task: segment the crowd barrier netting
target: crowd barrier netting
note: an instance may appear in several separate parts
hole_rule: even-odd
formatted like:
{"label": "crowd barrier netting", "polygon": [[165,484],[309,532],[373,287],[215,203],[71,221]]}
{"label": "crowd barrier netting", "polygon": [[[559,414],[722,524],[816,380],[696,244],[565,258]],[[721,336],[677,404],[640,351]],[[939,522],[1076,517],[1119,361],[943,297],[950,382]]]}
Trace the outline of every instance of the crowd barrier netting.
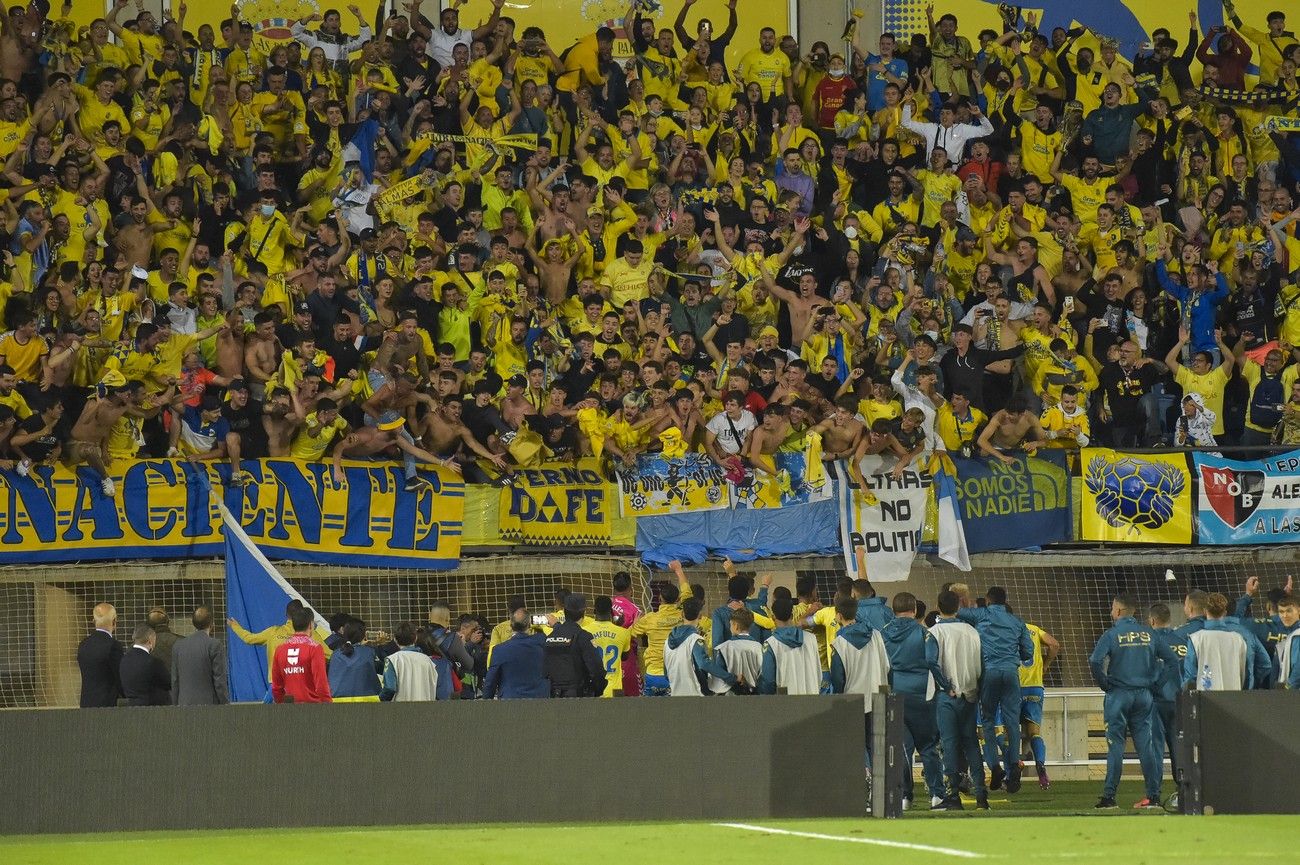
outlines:
{"label": "crowd barrier netting", "polygon": [[[966,581],[978,597],[991,585],[1006,586],[1014,612],[1052,633],[1064,646],[1060,660],[1047,672],[1048,687],[1090,687],[1087,657],[1100,634],[1110,626],[1109,601],[1118,592],[1132,592],[1143,607],[1158,600],[1170,604],[1176,625],[1182,621],[1181,595],[1190,588],[1218,591],[1237,599],[1248,575],[1260,575],[1264,589],[1282,585],[1295,568],[1295,554],[1289,547],[1252,547],[989,553],[972,556],[973,571],[963,574],[924,555],[914,560],[908,580],[879,586],[883,595],[907,590],[931,605],[944,582]],[[211,606],[217,623],[225,620],[222,561],[0,567],[0,707],[74,706],[78,698],[77,644],[89,630],[91,607],[102,600],[113,603],[119,612],[117,637],[124,640],[153,606],[164,606],[178,635],[190,633],[189,614],[198,603]],[[562,586],[591,596],[609,593],[613,574],[628,570],[633,582],[632,596],[644,610],[657,601],[659,589],[672,575],[652,572],[633,557],[564,555],[530,551],[522,554],[462,559],[458,571],[332,568],[283,562],[277,564],[286,579],[325,615],[341,610],[363,617],[370,628],[389,629],[404,620],[424,621],[431,600],[447,599],[454,614],[473,613],[494,624],[505,618],[509,596],[522,593],[531,609],[553,611],[555,589]],[[779,558],[738,565],[741,573],[772,576],[774,585],[793,586],[799,575],[814,575],[821,600],[828,603],[845,568],[841,556]],[[726,600],[726,576],[719,561],[687,568],[687,576],[703,590],[706,611]]]}

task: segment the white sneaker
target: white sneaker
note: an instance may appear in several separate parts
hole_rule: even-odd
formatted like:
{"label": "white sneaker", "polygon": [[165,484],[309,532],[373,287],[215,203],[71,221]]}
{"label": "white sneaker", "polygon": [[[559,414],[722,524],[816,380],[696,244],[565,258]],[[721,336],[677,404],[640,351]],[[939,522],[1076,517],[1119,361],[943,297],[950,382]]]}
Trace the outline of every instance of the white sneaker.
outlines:
{"label": "white sneaker", "polygon": [[15,467],[18,475],[22,477],[28,477],[31,464],[30,459],[22,459]]}
{"label": "white sneaker", "polygon": [[937,809],[938,807],[943,805],[945,800],[941,797],[933,796],[930,799],[930,805],[932,810]]}
{"label": "white sneaker", "polygon": [[105,477],[101,483],[101,489],[105,497],[111,498],[115,496],[116,488],[112,479]]}
{"label": "white sneaker", "polygon": [[911,804],[911,800],[908,798],[902,798],[902,810],[906,811],[910,810]]}
{"label": "white sneaker", "polygon": [[178,457],[180,454],[179,450],[175,447],[170,447],[167,453],[167,457],[170,458]]}

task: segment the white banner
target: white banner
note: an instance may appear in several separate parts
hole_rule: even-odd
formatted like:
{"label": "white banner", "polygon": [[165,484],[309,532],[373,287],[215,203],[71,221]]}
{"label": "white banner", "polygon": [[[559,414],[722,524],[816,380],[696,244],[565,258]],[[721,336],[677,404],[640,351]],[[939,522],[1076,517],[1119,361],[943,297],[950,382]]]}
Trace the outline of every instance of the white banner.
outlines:
{"label": "white banner", "polygon": [[908,469],[896,478],[889,472],[865,475],[867,487],[865,491],[852,481],[838,483],[842,548],[848,576],[858,578],[854,551],[858,544],[866,549],[867,577],[874,582],[896,582],[908,579],[911,565],[921,542],[928,494],[933,481],[929,474]]}

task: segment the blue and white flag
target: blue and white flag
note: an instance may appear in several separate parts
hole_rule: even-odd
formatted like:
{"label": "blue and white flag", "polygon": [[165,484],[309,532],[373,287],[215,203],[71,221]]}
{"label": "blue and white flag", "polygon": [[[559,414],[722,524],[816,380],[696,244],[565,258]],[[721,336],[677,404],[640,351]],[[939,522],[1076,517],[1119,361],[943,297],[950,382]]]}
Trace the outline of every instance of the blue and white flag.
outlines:
{"label": "blue and white flag", "polygon": [[962,571],[970,571],[971,567],[963,523],[960,515],[956,485],[952,476],[945,469],[940,469],[934,476],[938,523],[938,550],[940,558],[952,564]]}
{"label": "blue and white flag", "polygon": [[344,146],[342,152],[342,159],[344,164],[354,161],[359,162],[367,184],[373,180],[376,144],[379,139],[380,128],[377,120],[367,119],[359,124],[353,136]]}
{"label": "blue and white flag", "polygon": [[[223,503],[217,502],[222,519],[225,545],[226,608],[228,616],[253,633],[282,624],[286,621],[285,609],[293,598],[307,603],[249,538],[234,516]],[[262,702],[266,696],[268,685],[266,674],[268,660],[265,646],[247,644],[229,632],[227,642],[230,702]],[[317,624],[328,634],[328,625],[317,611]]]}

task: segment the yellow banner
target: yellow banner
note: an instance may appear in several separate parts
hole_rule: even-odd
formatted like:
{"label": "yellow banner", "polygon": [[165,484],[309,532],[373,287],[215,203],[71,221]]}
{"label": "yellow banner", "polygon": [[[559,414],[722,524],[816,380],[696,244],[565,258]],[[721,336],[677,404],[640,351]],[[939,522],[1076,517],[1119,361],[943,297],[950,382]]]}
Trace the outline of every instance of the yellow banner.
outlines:
{"label": "yellow banner", "polygon": [[547,463],[538,468],[518,470],[514,484],[500,491],[499,532],[501,539],[527,545],[608,546],[611,542],[611,508],[617,494],[615,487],[600,475],[598,460],[584,457],[576,466],[571,463]]}
{"label": "yellow banner", "polygon": [[1189,545],[1192,541],[1192,510],[1191,477],[1184,454],[1130,454],[1102,448],[1083,449],[1081,460],[1083,468],[1082,540]]}
{"label": "yellow banner", "polygon": [[[1054,27],[1088,26],[1097,34],[1118,39],[1122,54],[1129,58],[1159,28],[1167,29],[1178,44],[1179,54],[1186,48],[1189,29],[1188,11],[1198,14],[1198,44],[1211,26],[1228,24],[1220,0],[1199,0],[1194,4],[1141,3],[1136,0],[1071,0],[1067,2],[1042,5],[1028,4],[1020,7],[1023,15],[1032,12],[1038,17],[1037,29],[1048,36]],[[977,33],[986,28],[1002,33],[1002,24],[997,4],[978,0],[947,0],[935,7],[935,17],[950,13],[958,18],[959,30],[978,51]],[[883,28],[902,38],[927,31],[925,8],[930,0],[885,0],[883,10]],[[1238,0],[1234,6],[1244,25],[1267,32],[1266,16],[1279,5],[1269,0]]]}
{"label": "yellow banner", "polygon": [[221,556],[223,549],[221,521],[213,496],[219,494],[250,537],[270,557],[324,564],[443,569],[456,567],[460,556],[464,487],[461,476],[441,469],[420,471],[425,486],[407,493],[400,463],[344,461],[344,483],[335,484],[330,465],[286,459],[247,460],[242,464],[253,480],[242,488],[228,486],[229,465],[169,460],[115,461],[110,469],[118,490],[112,499],[102,495],[98,477],[86,467],[36,466],[26,478],[8,470],[0,470],[0,564],[120,559]]}
{"label": "yellow banner", "polygon": [[495,150],[510,149],[537,150],[537,135],[533,133],[525,133],[509,135],[494,138],[490,137],[460,135],[430,132],[420,134],[420,140],[428,140],[434,144],[447,143],[471,143]]}

